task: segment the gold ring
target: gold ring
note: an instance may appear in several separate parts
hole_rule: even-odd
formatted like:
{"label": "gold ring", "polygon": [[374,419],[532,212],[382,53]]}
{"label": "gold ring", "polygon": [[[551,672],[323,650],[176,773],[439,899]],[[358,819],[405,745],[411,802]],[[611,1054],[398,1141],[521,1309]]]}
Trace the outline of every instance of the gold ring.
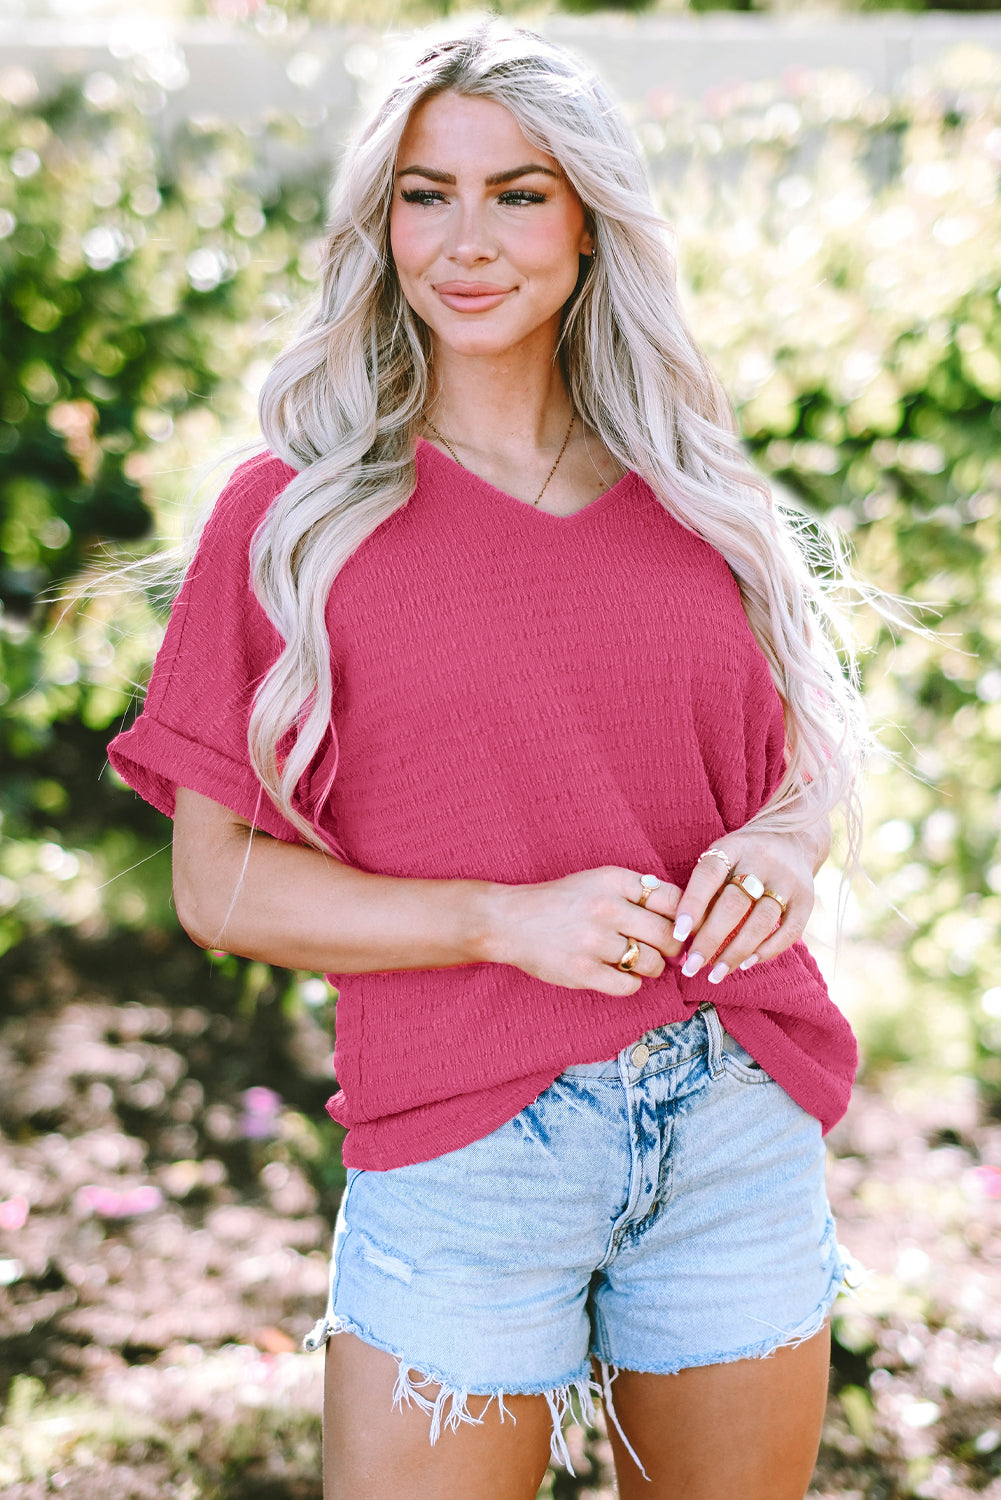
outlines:
{"label": "gold ring", "polygon": [[765,888],[762,881],[751,873],[745,873],[739,876],[734,875],[728,883],[738,886],[754,903],[765,894]]}
{"label": "gold ring", "polygon": [[733,867],[733,862],[730,857],[722,850],[715,848],[711,848],[701,853],[696,862],[697,864],[708,858],[713,857],[722,861],[726,865],[728,873]]}
{"label": "gold ring", "polygon": [[783,917],[785,916],[788,908],[788,900],[784,899],[770,889],[763,890],[763,896],[771,899],[780,907]]}
{"label": "gold ring", "polygon": [[635,939],[630,938],[623,954],[616,967],[625,972],[632,972],[635,965],[640,955],[640,948]]}
{"label": "gold ring", "polygon": [[642,907],[645,907],[650,894],[660,886],[661,882],[657,876],[647,874],[640,877],[642,892],[637,904]]}

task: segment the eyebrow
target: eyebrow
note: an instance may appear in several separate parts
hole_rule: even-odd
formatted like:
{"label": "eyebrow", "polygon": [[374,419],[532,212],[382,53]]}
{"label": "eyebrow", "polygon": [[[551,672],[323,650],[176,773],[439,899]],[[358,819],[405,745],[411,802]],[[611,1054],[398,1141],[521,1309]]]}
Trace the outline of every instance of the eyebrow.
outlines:
{"label": "eyebrow", "polygon": [[[525,175],[536,174],[544,174],[558,179],[560,174],[540,164],[527,164],[490,175],[485,178],[486,185],[491,186],[509,182]],[[408,175],[417,175],[447,185],[456,185],[455,175],[431,167],[413,165],[397,171],[397,177]]]}

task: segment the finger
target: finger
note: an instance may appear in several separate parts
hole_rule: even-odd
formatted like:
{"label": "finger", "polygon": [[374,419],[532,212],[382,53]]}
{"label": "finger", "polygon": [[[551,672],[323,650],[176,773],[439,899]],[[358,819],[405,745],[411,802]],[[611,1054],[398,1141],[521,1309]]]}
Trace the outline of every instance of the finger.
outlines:
{"label": "finger", "polygon": [[[762,917],[757,910],[727,947],[714,957],[709,975],[710,982],[718,983],[736,968],[746,969],[776,956],[790,947],[803,935],[814,902],[809,896],[791,899],[783,917],[777,904],[764,897],[756,905],[764,908],[769,915]],[[774,909],[774,920],[770,917]]]}
{"label": "finger", "polygon": [[673,923],[671,917],[659,915],[648,907],[640,908],[635,904],[628,904],[623,907],[619,920],[618,931],[626,942],[631,937],[658,950],[665,957],[674,956],[682,947],[673,938]]}
{"label": "finger", "polygon": [[772,901],[758,900],[751,909],[737,931],[729,935],[724,944],[707,960],[708,976],[711,983],[718,983],[730,972],[758,955],[761,946],[777,928],[781,914]]}
{"label": "finger", "polygon": [[789,948],[802,937],[807,925],[814,903],[812,896],[792,898],[780,925],[757,946],[756,953],[757,961],[762,962],[772,958]]}
{"label": "finger", "polygon": [[[659,885],[650,892],[641,909],[673,920],[677,914],[679,900],[682,894],[681,887],[663,880]],[[626,898],[633,905],[640,906],[640,890],[636,894],[628,893]]]}
{"label": "finger", "polygon": [[629,968],[626,972],[643,977],[658,977],[665,969],[665,961],[662,954],[655,948],[639,940],[635,935],[625,935],[617,934],[614,940],[615,953],[610,952],[605,961],[618,970],[621,961],[627,952],[630,941],[635,941],[639,949],[639,955]]}
{"label": "finger", "polygon": [[690,949],[680,972],[687,978],[699,972],[736,933],[736,929],[748,918],[753,906],[751,899],[740,887],[732,883],[725,886],[713,904],[708,917],[693,937]]}
{"label": "finger", "polygon": [[[674,937],[680,943],[685,942],[692,933],[698,932],[711,906],[729,880],[732,864],[728,866],[722,859],[707,852],[697,862],[677,904]],[[721,844],[717,843],[711,846],[732,860],[737,858]]]}
{"label": "finger", "polygon": [[588,968],[578,987],[585,988],[609,995],[623,997],[635,994],[641,987],[645,976],[632,972],[618,970],[615,966],[596,960]]}

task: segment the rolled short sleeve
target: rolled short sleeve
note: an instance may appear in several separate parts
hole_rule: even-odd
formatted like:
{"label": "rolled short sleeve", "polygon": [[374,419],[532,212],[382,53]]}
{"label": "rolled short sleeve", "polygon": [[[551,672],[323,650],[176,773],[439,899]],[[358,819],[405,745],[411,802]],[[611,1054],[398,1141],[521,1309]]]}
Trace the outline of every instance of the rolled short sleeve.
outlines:
{"label": "rolled short sleeve", "polygon": [[255,690],[282,650],[282,640],[254,596],[249,579],[249,550],[254,531],[273,500],[290,481],[295,472],[271,454],[261,454],[238,467],[216,503],[174,606],[161,648],[156,657],[143,709],[132,726],[109,744],[109,761],[121,777],[155,808],[173,817],[177,788],[184,786],[216,801],[277,838],[298,843],[299,834],[277,810],[257,778],[249,759],[247,731]]}

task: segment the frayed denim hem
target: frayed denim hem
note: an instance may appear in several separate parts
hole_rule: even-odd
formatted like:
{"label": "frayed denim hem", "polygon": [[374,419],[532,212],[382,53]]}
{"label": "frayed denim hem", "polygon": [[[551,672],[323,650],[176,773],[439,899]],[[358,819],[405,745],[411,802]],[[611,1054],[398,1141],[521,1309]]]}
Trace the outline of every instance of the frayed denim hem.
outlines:
{"label": "frayed denim hem", "polygon": [[[797,1348],[820,1332],[838,1296],[844,1294],[854,1298],[870,1272],[839,1243],[837,1265],[827,1292],[816,1310],[799,1324],[790,1329],[781,1329],[773,1325],[773,1336],[737,1351],[719,1351],[683,1364],[677,1364],[657,1369],[644,1368],[640,1373],[671,1375],[688,1368],[697,1368],[746,1360],[768,1358],[783,1348]],[[633,1459],[645,1479],[649,1477],[624,1432],[614,1407],[612,1384],[622,1370],[633,1367],[603,1358],[598,1350],[592,1350],[592,1357],[598,1361],[601,1371],[600,1391],[607,1418],[612,1422],[626,1450]]]}
{"label": "frayed denim hem", "polygon": [[828,1288],[816,1309],[798,1324],[788,1329],[755,1318],[751,1320],[771,1330],[771,1335],[757,1342],[737,1349],[713,1351],[684,1361],[656,1367],[646,1365],[640,1368],[604,1355],[600,1349],[592,1347],[591,1354],[600,1364],[603,1372],[610,1367],[616,1374],[619,1369],[634,1369],[636,1373],[673,1375],[685,1369],[732,1363],[750,1359],[765,1359],[784,1348],[795,1348],[811,1339],[822,1329],[838,1296],[844,1293],[853,1297],[868,1272],[839,1245],[839,1259]]}
{"label": "frayed denim hem", "polygon": [[[398,1373],[393,1392],[393,1409],[416,1407],[430,1416],[430,1443],[436,1444],[443,1430],[456,1431],[461,1424],[481,1425],[487,1410],[496,1401],[501,1422],[508,1418],[516,1424],[516,1418],[506,1405],[506,1398],[512,1395],[542,1395],[547,1402],[552,1422],[550,1450],[553,1462],[563,1465],[571,1475],[575,1475],[563,1431],[563,1424],[567,1416],[579,1425],[594,1426],[596,1419],[593,1395],[601,1392],[586,1370],[562,1385],[546,1388],[472,1390],[451,1385],[442,1373],[412,1365],[403,1354],[376,1341],[363,1328],[346,1318],[326,1313],[303,1339],[303,1348],[311,1353],[324,1346],[331,1336],[341,1333],[349,1333],[393,1356],[397,1361]],[[476,1417],[468,1410],[469,1395],[488,1397],[482,1412]],[[427,1387],[438,1387],[434,1397],[423,1393]]]}

